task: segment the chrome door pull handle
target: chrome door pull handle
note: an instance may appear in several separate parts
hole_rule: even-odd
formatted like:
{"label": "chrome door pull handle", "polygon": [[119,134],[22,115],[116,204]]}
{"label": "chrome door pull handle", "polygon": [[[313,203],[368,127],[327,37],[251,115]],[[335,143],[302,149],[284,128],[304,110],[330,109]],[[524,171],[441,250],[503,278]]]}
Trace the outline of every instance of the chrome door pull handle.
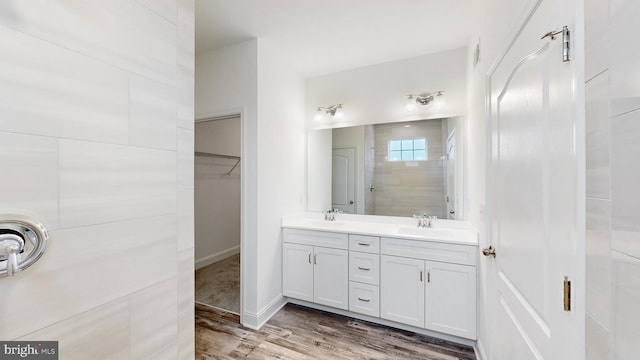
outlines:
{"label": "chrome door pull handle", "polygon": [[370,243],[366,243],[358,242],[358,245],[363,246],[368,246],[372,245]]}
{"label": "chrome door pull handle", "polygon": [[358,297],[358,300],[361,301],[365,302],[369,302],[372,300],[368,299],[365,299]]}
{"label": "chrome door pull handle", "polygon": [[359,270],[368,271],[370,271],[370,268],[358,267]]}

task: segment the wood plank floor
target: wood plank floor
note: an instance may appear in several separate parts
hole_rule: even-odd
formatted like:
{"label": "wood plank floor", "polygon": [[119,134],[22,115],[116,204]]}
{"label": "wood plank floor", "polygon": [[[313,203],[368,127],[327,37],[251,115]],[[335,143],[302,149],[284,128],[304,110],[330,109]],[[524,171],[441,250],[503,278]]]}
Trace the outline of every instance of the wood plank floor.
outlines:
{"label": "wood plank floor", "polygon": [[258,332],[241,326],[237,315],[196,304],[196,359],[289,359],[293,360],[306,359],[391,359],[472,360],[476,359],[472,348],[413,333],[300,306],[288,304],[280,311]]}

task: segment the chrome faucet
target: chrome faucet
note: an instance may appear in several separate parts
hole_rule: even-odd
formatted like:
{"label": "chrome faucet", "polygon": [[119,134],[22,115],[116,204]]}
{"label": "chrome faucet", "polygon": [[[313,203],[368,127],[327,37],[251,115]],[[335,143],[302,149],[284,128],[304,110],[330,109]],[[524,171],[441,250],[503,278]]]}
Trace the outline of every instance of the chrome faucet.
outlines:
{"label": "chrome faucet", "polygon": [[325,212],[325,220],[328,221],[335,221],[336,219],[336,213],[339,211],[336,209],[331,209]]}
{"label": "chrome faucet", "polygon": [[425,213],[421,214],[414,214],[413,217],[418,219],[418,223],[417,227],[420,228],[432,228],[435,220],[437,219],[437,216],[429,216]]}

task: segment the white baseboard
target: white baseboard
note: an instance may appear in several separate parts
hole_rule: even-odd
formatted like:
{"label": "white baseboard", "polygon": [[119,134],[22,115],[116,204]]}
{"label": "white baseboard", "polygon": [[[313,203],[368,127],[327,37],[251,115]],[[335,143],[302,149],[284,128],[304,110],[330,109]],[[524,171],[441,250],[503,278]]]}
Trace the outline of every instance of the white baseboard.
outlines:
{"label": "white baseboard", "polygon": [[202,268],[236,254],[240,253],[240,245],[238,245],[233,247],[207,256],[200,259],[195,259],[195,270]]}
{"label": "white baseboard", "polygon": [[283,296],[279,296],[274,299],[266,306],[257,313],[252,313],[245,310],[244,315],[242,318],[242,325],[249,328],[254,330],[258,330],[272,317],[283,307],[287,304],[287,300]]}

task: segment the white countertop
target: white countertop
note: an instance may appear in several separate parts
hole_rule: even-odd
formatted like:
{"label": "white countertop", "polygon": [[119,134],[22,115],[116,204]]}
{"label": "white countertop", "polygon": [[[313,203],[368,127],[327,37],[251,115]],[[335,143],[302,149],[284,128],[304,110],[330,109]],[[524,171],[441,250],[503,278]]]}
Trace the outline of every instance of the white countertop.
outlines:
{"label": "white countertop", "polygon": [[299,214],[285,215],[282,219],[282,227],[287,228],[355,234],[429,241],[475,246],[478,246],[478,232],[469,223],[462,221],[445,220],[439,219],[435,221],[432,228],[417,228],[417,219],[398,217],[342,214],[337,214],[335,222],[324,220],[324,213],[301,213]]}

